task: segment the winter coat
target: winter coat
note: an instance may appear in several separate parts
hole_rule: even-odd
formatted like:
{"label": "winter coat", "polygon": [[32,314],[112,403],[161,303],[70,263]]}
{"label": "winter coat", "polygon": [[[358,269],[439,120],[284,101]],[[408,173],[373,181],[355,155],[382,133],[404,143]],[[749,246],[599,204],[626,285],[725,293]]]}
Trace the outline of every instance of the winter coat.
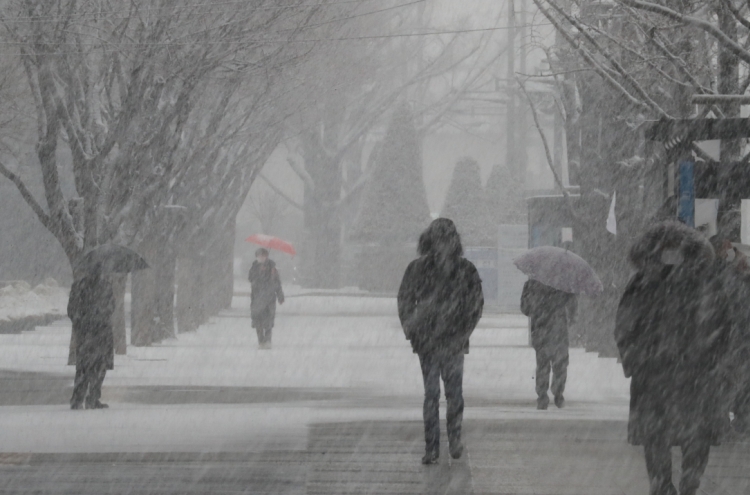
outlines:
{"label": "winter coat", "polygon": [[398,293],[398,307],[399,317],[406,337],[411,343],[414,352],[420,354],[449,354],[468,353],[470,336],[482,315],[484,301],[480,277],[474,265],[463,257],[452,259],[446,270],[439,267],[434,254],[427,254],[411,262],[405,271]]}
{"label": "winter coat", "polygon": [[76,357],[76,365],[86,367],[105,361],[106,369],[114,369],[114,344],[112,318],[115,308],[115,299],[112,284],[104,277],[92,275],[78,279],[73,284],[70,292],[67,313],[72,322],[72,330],[74,334]]}
{"label": "winter coat", "polygon": [[712,269],[712,273],[718,285],[728,300],[729,308],[727,315],[731,322],[731,334],[729,351],[724,363],[730,382],[727,400],[732,403],[735,395],[740,390],[745,389],[750,378],[750,314],[747,310],[747,303],[750,299],[750,276],[741,270],[736,263],[726,261],[721,259],[717,259]]}
{"label": "winter coat", "polygon": [[577,296],[555,289],[535,280],[528,280],[524,286],[521,299],[521,311],[531,319],[531,332],[532,346],[536,349],[563,346],[568,347],[568,326],[575,318],[577,310]]}
{"label": "winter coat", "polygon": [[[732,325],[727,317],[728,301],[711,272],[714,255],[711,246],[697,231],[676,222],[670,221],[655,225],[635,242],[629,258],[638,270],[629,282],[621,299],[616,316],[615,336],[626,378],[631,376],[631,393],[628,437],[630,444],[639,445],[656,435],[665,435],[672,445],[682,445],[697,434],[717,444],[727,416],[723,394],[726,389],[725,367],[721,365],[727,354]],[[665,261],[664,252],[676,253],[682,260],[669,264]]]}
{"label": "winter coat", "polygon": [[276,300],[280,303],[284,303],[284,296],[278,272],[275,263],[269,259],[263,263],[259,263],[256,259],[251,267],[248,277],[251,284],[251,311],[252,327],[269,329],[273,327],[274,323],[276,307]]}

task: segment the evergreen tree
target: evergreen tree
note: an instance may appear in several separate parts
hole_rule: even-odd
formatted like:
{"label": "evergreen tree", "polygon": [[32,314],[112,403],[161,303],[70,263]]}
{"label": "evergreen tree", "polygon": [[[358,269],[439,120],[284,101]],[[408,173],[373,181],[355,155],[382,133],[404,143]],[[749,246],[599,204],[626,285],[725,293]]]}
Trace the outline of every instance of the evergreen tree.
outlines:
{"label": "evergreen tree", "polygon": [[527,220],[527,211],[524,194],[525,190],[524,181],[520,178],[507,167],[496,164],[490,174],[485,191],[486,203],[490,220],[494,225],[509,224],[525,224]]}
{"label": "evergreen tree", "polygon": [[352,237],[356,240],[389,244],[403,243],[416,240],[421,232],[428,224],[430,217],[422,175],[421,149],[411,110],[406,104],[396,109],[374,162],[374,168],[365,192],[357,226]]}
{"label": "evergreen tree", "polygon": [[488,207],[486,203],[481,182],[480,169],[478,164],[472,157],[464,157],[456,164],[442,211],[441,216],[452,219],[456,225],[462,237],[463,245],[468,246],[484,246],[492,244],[493,235],[495,227],[488,215]]}

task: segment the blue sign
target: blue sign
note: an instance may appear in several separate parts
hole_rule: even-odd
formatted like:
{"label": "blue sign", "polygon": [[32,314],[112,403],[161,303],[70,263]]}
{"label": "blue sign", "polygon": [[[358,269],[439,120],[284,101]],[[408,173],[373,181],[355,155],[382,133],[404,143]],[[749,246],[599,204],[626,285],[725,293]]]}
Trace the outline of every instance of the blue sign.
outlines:
{"label": "blue sign", "polygon": [[679,162],[679,195],[678,218],[687,225],[691,227],[695,227],[695,191],[694,168],[694,162],[688,160]]}

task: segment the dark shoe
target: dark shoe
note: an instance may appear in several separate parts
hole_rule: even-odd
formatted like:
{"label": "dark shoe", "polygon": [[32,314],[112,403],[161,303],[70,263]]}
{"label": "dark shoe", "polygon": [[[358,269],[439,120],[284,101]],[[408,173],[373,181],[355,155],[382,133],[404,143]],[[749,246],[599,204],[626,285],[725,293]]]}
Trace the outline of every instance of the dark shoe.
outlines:
{"label": "dark shoe", "polygon": [[98,399],[95,403],[91,404],[87,404],[86,407],[88,409],[105,409],[109,408],[108,404],[100,402]]}
{"label": "dark shoe", "polygon": [[545,395],[546,396],[539,397],[537,400],[537,409],[540,410],[545,410],[548,408],[549,402],[549,398]]}
{"label": "dark shoe", "polygon": [[557,396],[556,396],[554,400],[555,405],[559,408],[563,408],[565,404],[565,400],[562,394],[561,394]]}
{"label": "dark shoe", "polygon": [[439,452],[428,452],[423,456],[422,460],[422,464],[425,465],[431,465],[438,464],[439,460]]}
{"label": "dark shoe", "polygon": [[462,456],[464,449],[464,448],[463,444],[459,441],[458,440],[455,444],[451,444],[449,448],[450,454],[450,456],[454,459],[458,459]]}
{"label": "dark shoe", "polygon": [[71,409],[74,410],[82,410],[84,409],[84,405],[81,403],[75,403],[71,404]]}

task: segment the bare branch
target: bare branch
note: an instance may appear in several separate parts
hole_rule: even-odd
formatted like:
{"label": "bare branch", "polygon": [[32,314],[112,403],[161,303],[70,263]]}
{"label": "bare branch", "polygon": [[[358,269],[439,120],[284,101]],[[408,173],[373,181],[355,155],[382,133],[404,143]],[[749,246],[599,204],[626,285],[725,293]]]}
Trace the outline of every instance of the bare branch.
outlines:
{"label": "bare branch", "polygon": [[292,169],[303,181],[306,187],[307,187],[311,190],[315,190],[315,183],[309,173],[293,159],[291,157],[286,160]]}
{"label": "bare branch", "polygon": [[573,219],[579,222],[579,217],[571,201],[570,195],[564,186],[555,168],[547,140],[545,135],[540,125],[536,108],[524,85],[518,77],[516,80],[524,94],[530,107],[536,128],[542,140],[548,165],[559,188],[565,198],[566,205]]}
{"label": "bare branch", "polygon": [[[650,106],[643,101],[639,100],[632,95],[618,82],[611,76],[609,72],[600,65],[589,52],[570,36],[554,16],[541,4],[541,0],[533,0],[542,14],[552,23],[555,28],[572,47],[577,50],[588,64],[612,87],[626,98],[632,105],[648,110],[653,110]],[[545,0],[550,4],[553,0]]]}
{"label": "bare branch", "polygon": [[22,197],[37,216],[40,221],[48,230],[52,230],[51,220],[48,215],[47,215],[19,176],[12,172],[0,161],[0,173],[14,183]]}
{"label": "bare branch", "polygon": [[638,9],[658,14],[664,17],[690,25],[697,27],[709,34],[730,51],[746,63],[750,64],[750,53],[735,41],[730,38],[716,26],[705,20],[688,15],[682,14],[672,9],[656,4],[639,0],[616,0],[620,3]]}
{"label": "bare branch", "polygon": [[302,205],[295,201],[286,194],[261,173],[259,173],[258,176],[260,178],[277,194],[285,200],[292,206],[301,211],[305,210]]}
{"label": "bare branch", "polygon": [[629,84],[643,100],[649,106],[662,117],[669,118],[669,116],[648,94],[641,86],[622,66],[609,52],[606,48],[602,47],[592,35],[588,31],[587,27],[568,14],[552,0],[546,0],[558,13],[564,17],[583,34],[586,38],[609,62],[615,69]]}

